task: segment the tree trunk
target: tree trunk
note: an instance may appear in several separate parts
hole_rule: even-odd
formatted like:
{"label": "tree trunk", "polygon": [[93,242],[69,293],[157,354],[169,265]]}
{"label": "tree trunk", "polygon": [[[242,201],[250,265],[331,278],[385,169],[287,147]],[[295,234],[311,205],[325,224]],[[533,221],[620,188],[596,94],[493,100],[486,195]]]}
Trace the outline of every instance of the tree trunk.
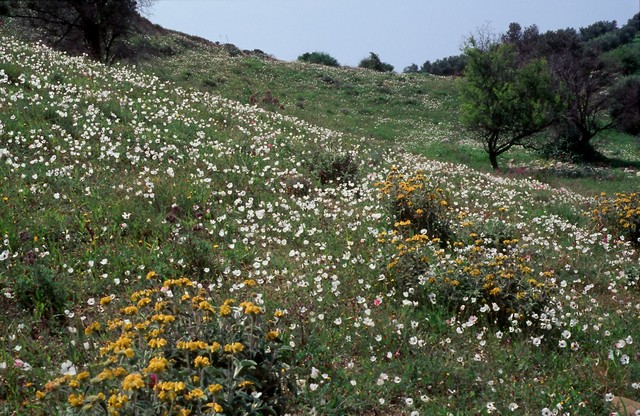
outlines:
{"label": "tree trunk", "polygon": [[579,141],[574,145],[574,153],[578,155],[583,161],[591,163],[601,161],[602,157],[596,150],[590,142],[593,135],[587,135],[583,134]]}
{"label": "tree trunk", "polygon": [[489,151],[489,158],[492,168],[497,172],[500,170],[499,167],[497,159],[498,154],[497,153],[493,151]]}
{"label": "tree trunk", "polygon": [[93,25],[87,25],[84,30],[84,35],[87,46],[90,51],[91,57],[97,61],[104,62],[105,58],[104,53],[104,44],[103,35],[98,25],[91,24]]}

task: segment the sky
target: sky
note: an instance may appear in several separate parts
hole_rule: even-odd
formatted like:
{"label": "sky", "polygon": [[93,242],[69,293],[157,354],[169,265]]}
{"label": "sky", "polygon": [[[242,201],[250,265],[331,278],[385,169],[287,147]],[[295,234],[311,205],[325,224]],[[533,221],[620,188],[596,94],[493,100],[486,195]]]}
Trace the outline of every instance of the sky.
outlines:
{"label": "sky", "polygon": [[241,49],[259,49],[281,60],[291,61],[306,52],[320,51],[328,53],[345,66],[355,66],[371,52],[377,53],[382,61],[392,64],[398,73],[414,62],[419,66],[428,60],[432,61],[461,53],[461,47],[466,39],[480,28],[488,27],[495,33],[505,33],[510,22],[518,22],[523,28],[536,23],[541,32],[571,27],[577,29],[599,21],[617,20],[619,28],[640,10],[640,0],[360,0],[156,0],[146,14],[150,20],[164,27],[222,43],[232,43]]}

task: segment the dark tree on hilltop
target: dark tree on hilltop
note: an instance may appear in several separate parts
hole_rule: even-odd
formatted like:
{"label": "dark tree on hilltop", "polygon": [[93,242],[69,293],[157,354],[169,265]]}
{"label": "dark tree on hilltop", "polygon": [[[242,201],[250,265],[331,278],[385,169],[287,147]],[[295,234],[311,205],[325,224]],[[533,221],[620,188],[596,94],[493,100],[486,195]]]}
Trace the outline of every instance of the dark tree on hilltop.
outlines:
{"label": "dark tree on hilltop", "polygon": [[29,23],[32,27],[42,29],[56,45],[75,39],[81,40],[88,53],[92,58],[105,63],[111,62],[113,58],[113,51],[115,43],[127,35],[139,10],[151,4],[152,0],[3,0],[3,12],[10,17],[23,19]]}
{"label": "dark tree on hilltop", "polygon": [[419,67],[414,63],[411,64],[403,69],[403,73],[415,73],[419,72]]}
{"label": "dark tree on hilltop", "polygon": [[614,69],[603,60],[599,50],[586,43],[582,42],[577,32],[573,28],[546,33],[540,36],[537,53],[548,60],[556,88],[564,103],[566,110],[557,127],[558,140],[556,144],[561,144],[561,148],[585,161],[593,161],[598,159],[598,155],[591,143],[593,138],[602,131],[613,128],[616,124],[616,117],[609,117],[612,101],[608,90],[613,86],[616,76]]}
{"label": "dark tree on hilltop", "polygon": [[369,69],[381,72],[392,72],[394,69],[393,65],[386,63],[382,62],[377,54],[370,52],[370,56],[361,60],[358,66],[361,68]]}
{"label": "dark tree on hilltop", "polygon": [[320,52],[316,51],[311,53],[307,52],[303,54],[298,57],[298,61],[317,64],[335,67],[339,67],[340,65],[338,61],[332,56],[325,52]]}
{"label": "dark tree on hilltop", "polygon": [[600,21],[592,24],[586,27],[583,27],[579,29],[581,39],[586,42],[601,36],[605,34],[617,30],[617,23],[615,20],[610,22],[606,21]]}
{"label": "dark tree on hilltop", "polygon": [[456,55],[437,60],[432,63],[429,61],[425,62],[420,69],[420,72],[444,76],[456,76],[461,75],[464,70],[467,60],[466,55]]}

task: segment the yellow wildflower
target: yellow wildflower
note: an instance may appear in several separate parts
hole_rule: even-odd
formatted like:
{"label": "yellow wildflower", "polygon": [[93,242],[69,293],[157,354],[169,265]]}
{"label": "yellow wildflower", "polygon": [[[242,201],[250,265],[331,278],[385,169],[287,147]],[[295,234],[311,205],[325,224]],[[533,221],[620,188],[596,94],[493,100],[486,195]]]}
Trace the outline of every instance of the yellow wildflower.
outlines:
{"label": "yellow wildflower", "polygon": [[144,387],[144,381],[140,373],[132,373],[125,377],[122,383],[123,390],[133,390],[138,389]]}
{"label": "yellow wildflower", "polygon": [[166,339],[162,338],[153,338],[148,341],[149,348],[160,348],[164,347],[167,343]]}
{"label": "yellow wildflower", "polygon": [[133,305],[129,306],[128,306],[122,309],[121,308],[121,313],[125,314],[126,315],[132,315],[138,313],[138,307]]}
{"label": "yellow wildflower", "polygon": [[237,342],[233,342],[235,343],[228,344],[224,346],[224,350],[225,352],[234,354],[243,351],[244,347],[241,343]]}
{"label": "yellow wildflower", "polygon": [[108,402],[109,407],[113,408],[114,409],[121,409],[128,401],[128,396],[124,394],[112,394],[109,399]]}
{"label": "yellow wildflower", "polygon": [[147,373],[158,373],[162,372],[166,369],[168,364],[168,360],[164,357],[155,357],[150,360],[148,366],[143,370]]}
{"label": "yellow wildflower", "polygon": [[214,394],[218,392],[223,390],[223,386],[220,384],[211,384],[213,385],[209,385],[209,386],[207,389],[209,392]]}
{"label": "yellow wildflower", "polygon": [[201,399],[205,397],[205,395],[204,391],[198,388],[196,388],[188,393],[187,398],[187,399],[192,400],[197,400]]}
{"label": "yellow wildflower", "polygon": [[68,401],[70,405],[74,407],[78,407],[82,406],[84,400],[84,396],[81,394],[75,395],[77,394],[70,394],[68,398]]}
{"label": "yellow wildflower", "polygon": [[196,368],[200,368],[210,366],[210,363],[209,358],[202,356],[197,356],[194,360],[194,365]]}
{"label": "yellow wildflower", "polygon": [[219,309],[221,317],[222,316],[227,316],[231,314],[231,308],[227,305],[223,304]]}

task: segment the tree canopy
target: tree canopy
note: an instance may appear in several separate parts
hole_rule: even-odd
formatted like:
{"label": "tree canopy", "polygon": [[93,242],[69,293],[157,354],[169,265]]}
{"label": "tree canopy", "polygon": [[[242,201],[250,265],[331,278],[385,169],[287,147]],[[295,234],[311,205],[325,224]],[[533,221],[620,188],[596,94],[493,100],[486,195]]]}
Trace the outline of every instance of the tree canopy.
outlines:
{"label": "tree canopy", "polygon": [[335,67],[339,67],[340,65],[338,61],[328,53],[315,51],[316,52],[307,52],[303,54],[298,57],[298,61],[317,64]]}
{"label": "tree canopy", "polygon": [[467,63],[461,89],[462,93],[462,121],[488,153],[491,164],[495,171],[499,169],[497,157],[515,146],[532,146],[531,137],[550,125],[554,119],[558,105],[558,101],[552,89],[551,79],[546,61],[540,58],[523,64],[518,62],[519,58],[514,46],[504,43],[493,43],[486,47],[479,47],[473,39],[466,49]]}
{"label": "tree canopy", "polygon": [[361,68],[369,69],[381,72],[391,72],[394,70],[394,66],[390,64],[381,61],[378,55],[373,52],[370,52],[370,56],[361,60],[358,66]]}

